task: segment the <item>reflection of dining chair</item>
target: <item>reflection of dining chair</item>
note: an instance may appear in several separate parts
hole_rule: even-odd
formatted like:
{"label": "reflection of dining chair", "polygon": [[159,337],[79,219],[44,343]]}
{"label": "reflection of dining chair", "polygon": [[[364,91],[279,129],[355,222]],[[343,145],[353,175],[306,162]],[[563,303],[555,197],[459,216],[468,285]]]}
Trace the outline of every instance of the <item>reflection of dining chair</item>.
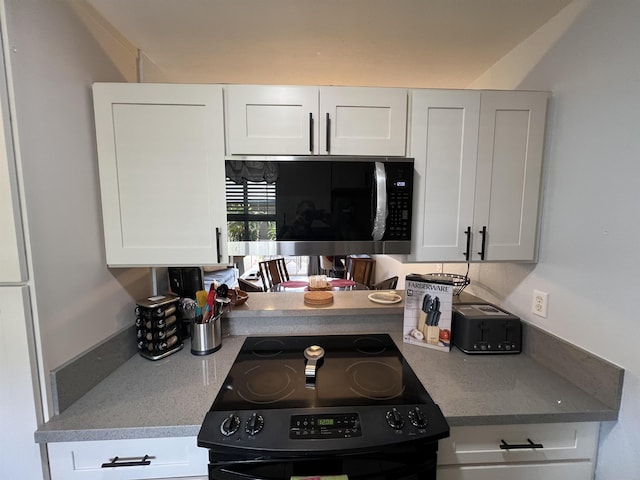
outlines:
{"label": "reflection of dining chair", "polygon": [[289,276],[285,262],[285,258],[280,258],[259,262],[259,271],[261,279],[266,291],[267,290],[275,285],[289,280]]}
{"label": "reflection of dining chair", "polygon": [[374,277],[375,267],[375,259],[349,256],[346,259],[345,278],[365,285],[370,288]]}
{"label": "reflection of dining chair", "polygon": [[240,290],[247,292],[264,292],[263,288],[258,285],[252,283],[245,280],[241,278],[238,278],[238,282]]}
{"label": "reflection of dining chair", "polygon": [[344,278],[345,268],[343,263],[344,257],[338,256],[319,256],[320,262],[320,273],[331,277],[338,278]]}
{"label": "reflection of dining chair", "polygon": [[372,289],[377,290],[391,290],[396,288],[398,281],[398,276],[394,276],[381,281],[373,285]]}

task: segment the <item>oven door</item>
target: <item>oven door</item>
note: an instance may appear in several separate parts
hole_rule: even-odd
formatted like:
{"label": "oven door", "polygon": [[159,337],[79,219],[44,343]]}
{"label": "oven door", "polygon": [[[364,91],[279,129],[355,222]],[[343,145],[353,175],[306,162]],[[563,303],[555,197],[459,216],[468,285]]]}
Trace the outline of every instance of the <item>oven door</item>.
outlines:
{"label": "oven door", "polygon": [[254,454],[239,455],[235,458],[221,458],[214,451],[210,451],[209,480],[285,480],[298,477],[312,477],[346,475],[349,480],[436,480],[437,442],[418,442],[414,443],[388,447],[366,452],[344,452],[336,454],[263,458]]}

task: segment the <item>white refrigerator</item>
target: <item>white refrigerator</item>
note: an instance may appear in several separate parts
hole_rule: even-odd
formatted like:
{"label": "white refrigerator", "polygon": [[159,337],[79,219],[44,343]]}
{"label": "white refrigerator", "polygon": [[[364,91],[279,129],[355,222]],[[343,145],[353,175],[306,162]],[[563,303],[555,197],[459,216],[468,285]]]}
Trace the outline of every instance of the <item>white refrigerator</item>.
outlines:
{"label": "white refrigerator", "polygon": [[11,129],[8,121],[6,88],[3,73],[0,77],[0,315],[0,433],[0,462],[2,479],[43,479],[43,465],[40,446],[34,442],[34,433],[42,416],[42,410],[33,319],[31,314],[30,287],[20,205],[19,189],[13,151]]}

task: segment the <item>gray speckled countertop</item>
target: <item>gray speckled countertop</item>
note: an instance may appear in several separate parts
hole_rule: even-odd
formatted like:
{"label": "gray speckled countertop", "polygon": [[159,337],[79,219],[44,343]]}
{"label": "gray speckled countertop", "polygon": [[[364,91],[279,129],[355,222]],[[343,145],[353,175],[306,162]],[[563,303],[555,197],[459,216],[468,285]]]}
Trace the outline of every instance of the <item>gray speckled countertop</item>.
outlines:
{"label": "gray speckled countertop", "polygon": [[[402,313],[404,306],[404,301],[394,304],[380,304],[368,300],[368,296],[374,292],[370,290],[355,290],[351,291],[338,291],[332,292],[334,299],[332,304],[325,306],[307,306],[304,302],[304,292],[268,293],[250,293],[249,298],[245,304],[224,315],[229,319],[260,316],[260,317],[285,317],[305,315],[313,317],[331,315],[351,315],[355,313],[359,315],[386,315],[390,313]],[[403,295],[403,290],[397,292]]]}
{"label": "gray speckled countertop", "polygon": [[[401,334],[403,304],[379,305],[366,300],[366,295],[336,295],[333,308],[305,307],[297,294],[285,295],[279,293],[251,296],[248,303],[230,313],[224,328],[229,335],[223,338],[222,349],[204,357],[191,355],[188,340],[182,350],[162,360],[153,362],[136,355],[60,414],[55,416],[36,431],[35,438],[38,443],[69,441],[190,436],[195,436],[246,336],[233,331],[248,328],[244,322],[253,322],[252,335],[326,334],[360,332],[390,333],[403,354],[444,414],[451,426],[612,420],[617,418],[618,408],[604,403],[527,355],[489,356],[468,356],[454,348],[448,353],[403,343]],[[235,322],[244,326],[235,328]],[[360,292],[334,292],[338,294]]]}

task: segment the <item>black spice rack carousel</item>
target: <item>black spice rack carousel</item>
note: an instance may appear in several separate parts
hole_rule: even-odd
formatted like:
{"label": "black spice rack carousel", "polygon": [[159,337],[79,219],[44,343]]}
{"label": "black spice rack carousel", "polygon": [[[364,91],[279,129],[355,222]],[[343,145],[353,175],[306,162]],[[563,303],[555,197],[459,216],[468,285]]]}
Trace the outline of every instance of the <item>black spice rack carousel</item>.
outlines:
{"label": "black spice rack carousel", "polygon": [[137,344],[140,355],[150,360],[159,360],[184,348],[180,333],[180,322],[178,308],[179,297],[172,295],[158,295],[139,300],[135,309],[136,318],[135,322],[136,330]]}

